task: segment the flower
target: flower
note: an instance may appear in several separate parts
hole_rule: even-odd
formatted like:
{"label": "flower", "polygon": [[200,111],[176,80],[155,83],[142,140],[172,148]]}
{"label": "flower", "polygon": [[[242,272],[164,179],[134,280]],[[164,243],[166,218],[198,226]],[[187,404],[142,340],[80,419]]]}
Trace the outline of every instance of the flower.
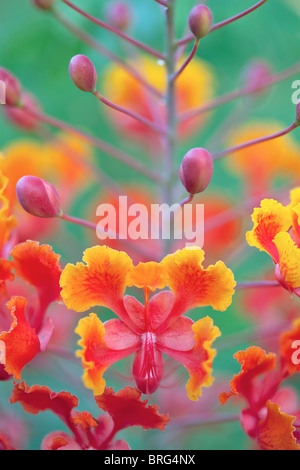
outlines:
{"label": "flower", "polygon": [[[275,177],[286,175],[294,180],[298,177],[299,147],[293,138],[289,134],[279,139],[269,141],[234,152],[230,157],[228,161],[228,168],[238,175],[243,177],[247,189],[251,196],[260,196],[270,190]],[[234,136],[230,141],[230,146],[235,146],[245,142],[276,133],[282,129],[282,124],[269,122],[270,123],[256,121],[234,131]]]}
{"label": "flower", "polygon": [[284,206],[275,200],[271,199],[265,199],[261,201],[260,208],[255,208],[252,217],[254,224],[253,229],[245,234],[248,244],[268,253],[272,258],[275,264],[275,276],[279,283],[291,293],[295,293],[298,297],[300,294],[300,227],[299,223],[300,209],[300,188],[296,188],[290,192],[291,202],[288,206]]}
{"label": "flower", "polygon": [[149,401],[141,401],[141,393],[135,388],[127,387],[117,393],[110,388],[105,390],[103,395],[94,397],[99,408],[107,413],[101,415],[96,419],[87,411],[79,412],[75,410],[79,402],[77,397],[67,392],[54,393],[46,386],[35,385],[30,388],[23,382],[14,386],[10,402],[13,403],[20,402],[26,412],[34,414],[48,410],[56,414],[70,430],[72,435],[59,431],[53,432],[44,438],[42,445],[42,450],[130,450],[128,444],[123,440],[114,441],[115,436],[119,431],[132,426],[139,426],[145,429],[159,429],[163,431],[169,420],[168,416],[159,414],[156,405],[147,405]]}
{"label": "flower", "polygon": [[[92,313],[80,321],[76,331],[81,338],[79,343],[83,349],[77,353],[82,359],[85,385],[93,390],[96,395],[102,394],[106,386],[102,375],[112,364],[134,353],[133,374],[138,387],[143,393],[153,393],[158,387],[163,376],[164,363],[162,354],[166,354],[183,364],[191,375],[187,385],[187,392],[190,399],[197,400],[203,386],[209,386],[212,382],[211,371],[215,351],[211,349],[212,341],[221,334],[209,317],[202,318],[195,323],[190,319],[182,316],[184,312],[196,307],[211,305],[215,310],[225,311],[231,303],[235,285],[232,272],[220,261],[206,269],[202,267],[204,252],[196,247],[180,250],[164,258],[161,263],[149,262],[134,266],[130,257],[124,252],[119,252],[105,246],[96,246],[86,250],[83,257],[83,262],[76,265],[68,264],[63,271],[60,282],[62,289],[61,295],[67,307],[77,311],[84,311],[95,305],[104,306],[112,310],[119,318],[102,323],[96,314]],[[145,306],[131,296],[124,296],[126,288],[134,286],[144,290]],[[150,298],[150,294],[166,287],[171,289],[156,294]]]}
{"label": "flower", "polygon": [[[1,367],[3,374],[2,379],[7,379],[9,375],[13,375],[17,380],[21,379],[22,369],[40,352],[45,350],[52,337],[54,326],[58,324],[54,311],[49,313],[49,308],[52,304],[61,300],[59,282],[61,271],[59,263],[60,256],[54,253],[50,245],[40,245],[36,242],[29,241],[16,245],[11,251],[11,268],[15,272],[9,280],[1,278],[3,293],[0,304],[1,315],[0,328],[0,341],[5,342],[6,354],[6,360],[5,365]],[[66,327],[66,321],[64,317],[62,324]],[[30,286],[34,287],[34,294]],[[68,316],[66,310],[64,314]],[[65,333],[69,332],[66,328]]]}
{"label": "flower", "polygon": [[[240,417],[242,426],[245,432],[258,443],[259,447],[263,450],[300,450],[300,446],[297,442],[294,433],[296,429],[293,425],[297,416],[291,416],[281,410],[280,406],[276,401],[278,398],[278,390],[281,383],[287,376],[285,367],[281,366],[279,370],[275,370],[277,362],[276,355],[272,353],[267,354],[261,348],[253,346],[244,351],[240,351],[233,356],[235,357],[241,365],[241,372],[233,378],[230,384],[231,391],[228,393],[222,393],[219,398],[222,405],[224,405],[230,397],[239,396],[245,399],[247,403],[247,407],[243,409]],[[260,376],[264,376],[262,380],[258,380]]]}
{"label": "flower", "polygon": [[[113,65],[108,66],[104,73],[102,86],[104,95],[115,103],[139,114],[152,121],[165,122],[165,111],[162,101],[154,97],[149,100],[149,91],[144,88],[139,81],[118,65]],[[196,58],[191,63],[178,78],[177,85],[177,106],[178,112],[187,112],[207,101],[212,97],[214,90],[214,75],[209,65],[205,62]],[[155,60],[148,57],[142,57],[132,63],[133,67],[140,72],[144,79],[163,94],[166,84],[165,68]],[[155,141],[157,147],[156,135],[144,125],[123,115],[121,116],[114,112],[112,116],[112,123],[127,136],[148,141],[152,149]],[[180,123],[178,131],[181,138],[187,137],[198,129],[204,121],[203,115]]]}

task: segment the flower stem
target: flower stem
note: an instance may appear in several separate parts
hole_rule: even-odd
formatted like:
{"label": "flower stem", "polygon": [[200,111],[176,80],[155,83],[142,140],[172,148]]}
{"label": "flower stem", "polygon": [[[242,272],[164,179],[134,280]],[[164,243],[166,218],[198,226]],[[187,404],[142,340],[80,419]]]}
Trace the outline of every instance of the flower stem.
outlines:
{"label": "flower stem", "polygon": [[251,146],[257,145],[286,135],[293,131],[294,129],[298,127],[296,123],[295,122],[282,131],[260,138],[252,140],[231,148],[225,150],[214,154],[212,156],[213,160],[216,160],[228,155],[229,154],[242,150]]}
{"label": "flower stem", "polygon": [[101,27],[107,30],[120,37],[124,40],[130,43],[148,53],[159,59],[164,59],[164,55],[137,40],[129,36],[123,32],[112,26],[108,24],[89,14],[83,10],[76,6],[68,0],[62,0],[63,4],[64,3],[77,12],[89,20]]}
{"label": "flower stem", "polygon": [[90,35],[80,28],[71,22],[56,10],[52,10],[54,15],[59,22],[68,30],[82,41],[111,61],[117,64],[121,67],[130,75],[135,79],[147,90],[161,100],[163,94],[157,89],[150,84],[135,68],[105,47],[101,43],[96,40]]}
{"label": "flower stem", "polygon": [[174,75],[174,80],[178,78],[180,75],[186,68],[190,63],[194,57],[198,49],[199,45],[199,39],[196,39],[193,47],[191,52],[180,68]]}
{"label": "flower stem", "polygon": [[166,130],[160,126],[145,118],[135,113],[112,102],[108,100],[104,97],[96,90],[93,94],[98,100],[107,106],[115,110],[132,118],[145,125],[151,129],[155,132],[159,134],[165,135],[166,134]]}
{"label": "flower stem", "polygon": [[159,173],[147,167],[131,156],[96,137],[92,136],[81,130],[69,124],[57,119],[28,108],[23,107],[24,110],[30,115],[43,122],[59,129],[65,132],[70,132],[78,135],[95,147],[106,153],[117,160],[157,183],[162,183],[164,180]]}
{"label": "flower stem", "polygon": [[[212,26],[209,32],[210,33],[223,27],[251,13],[268,1],[266,0],[261,0],[256,4],[248,9],[230,18],[216,24]],[[190,34],[178,41],[177,42],[177,46],[181,46],[186,44],[194,40],[195,36],[192,34]]]}
{"label": "flower stem", "polygon": [[256,288],[280,287],[280,284],[276,281],[270,281],[266,280],[264,281],[242,282],[238,283],[237,284],[235,288],[236,290]]}
{"label": "flower stem", "polygon": [[[239,98],[245,97],[254,94],[253,90],[247,86],[242,89],[230,92],[218,97],[207,103],[190,111],[184,112],[179,115],[179,122],[185,121],[197,116],[213,110],[223,105],[233,101]],[[289,78],[299,72],[300,68],[300,62],[289,68],[270,77],[268,81],[266,79],[258,91],[262,91],[276,84]]]}

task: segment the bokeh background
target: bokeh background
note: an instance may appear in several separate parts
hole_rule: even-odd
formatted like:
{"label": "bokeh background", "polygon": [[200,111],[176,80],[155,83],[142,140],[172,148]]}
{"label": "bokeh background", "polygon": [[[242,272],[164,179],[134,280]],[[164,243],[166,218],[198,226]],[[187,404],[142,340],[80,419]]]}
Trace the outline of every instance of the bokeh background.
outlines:
{"label": "bokeh background", "polygon": [[[107,65],[107,61],[66,31],[52,16],[35,9],[30,0],[1,0],[0,5],[0,65],[13,71],[25,87],[36,96],[46,113],[75,125],[117,145],[143,161],[150,160],[144,150],[129,141],[124,141],[110,124],[103,109],[92,96],[78,91],[70,80],[68,66],[71,57],[79,53],[88,55],[96,64],[101,82],[101,72]],[[300,9],[298,0],[270,0],[267,4],[249,16],[212,34],[201,42],[197,55],[210,64],[216,77],[216,95],[239,88],[241,82],[241,72],[251,59],[261,59],[269,63],[275,72],[279,72],[299,62],[300,29]],[[300,74],[275,86],[266,94],[253,101],[245,99],[224,106],[210,115],[206,125],[188,141],[181,142],[177,148],[178,164],[189,147],[215,145],[220,127],[229,116],[239,116],[241,122],[253,119],[280,122],[286,128],[294,118],[295,108],[291,100],[293,80],[300,79]],[[252,444],[240,428],[239,421],[222,425],[202,426],[189,426],[167,430],[163,433],[132,429],[119,434],[125,438],[133,449],[250,449]],[[215,385],[204,393],[203,402],[199,401],[192,410],[203,411],[205,400],[215,399],[216,411],[223,412],[216,399],[221,380],[225,380],[226,391],[233,373],[237,373],[239,368],[232,356],[234,352],[251,344],[242,339],[255,328],[255,323],[243,310],[238,292],[229,310],[224,313],[212,312],[206,308],[204,313],[212,316],[224,336],[215,343],[218,353],[214,366]],[[40,367],[39,361],[24,370],[24,378],[28,384],[48,385],[56,392],[66,389],[80,397],[79,409],[91,411],[96,417],[98,411],[91,393],[83,388],[80,377],[82,372],[79,364],[63,360],[49,354],[47,374]],[[129,32],[144,42],[162,51],[164,43],[163,17],[157,4],[151,0],[128,0],[135,18]],[[84,230],[68,225],[60,232],[39,241],[49,243],[62,255],[63,262],[77,261],[90,242]],[[57,418],[49,413],[33,416],[24,414],[19,405],[14,405],[11,411],[21,418],[29,436],[27,448],[38,449],[42,439],[48,432],[64,428]],[[232,266],[237,280],[254,279],[272,265],[269,258],[255,249],[245,248],[242,261]],[[142,176],[138,181],[135,173],[95,149],[96,161],[113,178],[127,185],[151,185]],[[120,40],[61,5],[61,10],[76,24],[83,28],[111,50],[122,55],[124,51]],[[224,161],[216,165],[212,186],[238,200],[243,196],[243,182],[228,170]],[[253,0],[207,0],[207,4],[212,10],[216,23],[252,6]],[[7,122],[0,110],[0,151],[13,141],[37,138],[33,135],[24,134]],[[71,213],[79,217],[101,189],[90,183],[78,198],[75,193]],[[177,0],[176,22],[178,38],[185,32],[188,14],[195,2],[191,0]],[[76,0],[76,4],[96,16],[103,17],[108,0]],[[7,411],[7,401],[11,391],[11,382],[0,383],[0,415]],[[114,374],[106,373],[107,381],[117,389],[127,383]],[[178,397],[178,407],[189,410],[189,403],[184,397],[184,386],[180,385],[182,394]],[[150,397],[150,402],[163,403],[161,397]],[[295,131],[293,138],[300,143],[300,133]],[[240,339],[235,345],[237,332],[241,332]],[[73,344],[75,350],[77,338],[74,333]],[[126,369],[126,364],[120,367],[121,373]],[[250,219],[245,229],[252,227]],[[105,319],[110,318],[107,311]],[[225,412],[231,411],[229,405]]]}

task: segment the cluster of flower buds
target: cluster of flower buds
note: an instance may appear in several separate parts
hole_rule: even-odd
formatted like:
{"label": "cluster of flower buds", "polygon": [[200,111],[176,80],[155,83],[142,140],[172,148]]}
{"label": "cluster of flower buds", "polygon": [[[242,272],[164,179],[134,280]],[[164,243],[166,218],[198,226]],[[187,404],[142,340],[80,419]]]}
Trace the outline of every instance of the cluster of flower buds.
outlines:
{"label": "cluster of flower buds", "polygon": [[59,217],[62,213],[59,196],[53,185],[37,177],[28,175],[20,179],[17,184],[16,189],[18,200],[20,204],[26,212],[37,217],[46,218],[50,218]]}
{"label": "cluster of flower buds", "polygon": [[183,185],[190,194],[195,194],[203,192],[208,186],[212,178],[213,172],[213,161],[211,156],[209,152],[202,148],[195,148],[189,151],[183,158],[180,169],[180,178]]}

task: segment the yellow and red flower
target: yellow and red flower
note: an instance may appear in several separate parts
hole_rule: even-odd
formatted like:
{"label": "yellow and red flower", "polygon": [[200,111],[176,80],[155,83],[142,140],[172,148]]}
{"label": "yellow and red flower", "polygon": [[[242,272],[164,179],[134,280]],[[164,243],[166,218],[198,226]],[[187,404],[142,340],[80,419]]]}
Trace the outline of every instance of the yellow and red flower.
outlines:
{"label": "yellow and red flower", "polygon": [[[165,107],[161,99],[149,96],[149,92],[139,81],[118,65],[112,64],[106,70],[103,77],[103,92],[105,96],[115,103],[140,115],[152,121],[164,124],[166,120]],[[188,68],[179,76],[177,81],[176,102],[178,112],[186,112],[205,103],[213,97],[215,78],[210,66],[200,59],[194,59]],[[127,136],[148,141],[149,145],[158,145],[157,136],[145,125],[117,113],[111,114],[113,124]],[[141,57],[133,62],[133,67],[140,72],[144,79],[160,92],[164,92],[166,85],[165,69],[156,61],[148,57]],[[180,138],[185,137],[199,129],[205,118],[201,115],[181,123],[178,130]]]}
{"label": "yellow and red flower", "polygon": [[275,276],[279,283],[290,292],[300,296],[300,226],[299,222],[300,208],[300,188],[295,188],[291,193],[291,202],[288,206],[284,206],[275,200],[271,199],[264,199],[261,203],[260,208],[255,208],[252,217],[254,224],[253,229],[245,234],[248,244],[268,253],[272,258],[275,264]]}
{"label": "yellow and red flower", "polygon": [[[82,337],[79,343],[82,348],[77,354],[82,358],[85,385],[93,390],[96,395],[102,394],[106,386],[102,375],[112,364],[134,353],[133,374],[139,389],[145,393],[153,393],[158,387],[162,379],[164,366],[163,353],[184,364],[190,375],[187,386],[187,392],[190,399],[197,400],[203,386],[209,386],[212,382],[211,372],[215,351],[211,348],[212,342],[221,334],[208,316],[195,322],[181,314],[195,307],[211,305],[216,310],[225,311],[231,303],[235,285],[232,272],[220,261],[216,265],[203,268],[204,252],[198,248],[186,248],[164,258],[161,263],[149,262],[134,266],[130,257],[125,252],[119,252],[105,246],[95,246],[85,251],[82,263],[66,265],[61,277],[62,297],[67,307],[77,311],[84,311],[95,305],[104,306],[112,310],[120,318],[110,320],[103,324],[96,314],[92,313],[80,321],[76,332]],[[126,288],[134,286],[144,290],[145,306],[131,296],[124,296]],[[150,300],[150,294],[167,286],[171,289],[157,293]]]}
{"label": "yellow and red flower", "polygon": [[99,408],[106,413],[95,418],[87,411],[79,412],[75,410],[79,402],[77,397],[67,392],[54,393],[46,386],[35,385],[30,388],[23,382],[19,384],[15,384],[10,402],[14,403],[19,402],[27,413],[37,414],[49,410],[58,416],[69,429],[73,435],[60,431],[53,432],[44,438],[42,445],[42,450],[129,450],[130,448],[125,440],[114,440],[116,434],[123,429],[133,426],[139,426],[145,429],[158,429],[163,431],[169,420],[168,416],[159,414],[157,406],[153,405],[147,405],[148,401],[141,401],[141,392],[134,388],[127,387],[117,393],[110,388],[105,390],[103,395],[94,397]]}
{"label": "yellow and red flower", "polygon": [[[296,427],[294,426],[297,416],[292,416],[282,411],[277,401],[279,401],[279,388],[282,382],[286,377],[286,368],[282,366],[276,370],[277,360],[276,355],[272,353],[267,354],[261,348],[253,346],[244,351],[240,351],[234,355],[241,365],[241,372],[233,378],[230,384],[231,392],[222,393],[219,397],[221,404],[225,404],[229,398],[234,396],[243,398],[247,403],[247,407],[243,409],[240,418],[243,429],[252,439],[254,439],[262,450],[300,450],[300,445],[296,438]],[[262,380],[259,376],[263,376]]]}

